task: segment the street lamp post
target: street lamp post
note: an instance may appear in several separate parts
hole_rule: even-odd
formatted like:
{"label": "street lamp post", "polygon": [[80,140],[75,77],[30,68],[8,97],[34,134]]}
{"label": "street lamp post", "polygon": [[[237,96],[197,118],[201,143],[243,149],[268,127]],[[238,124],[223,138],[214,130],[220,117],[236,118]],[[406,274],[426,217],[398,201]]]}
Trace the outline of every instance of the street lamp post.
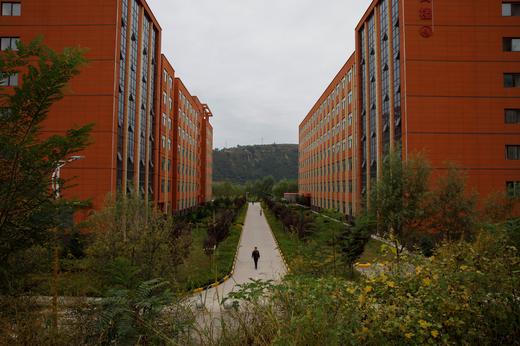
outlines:
{"label": "street lamp post", "polygon": [[[53,256],[54,257],[53,266],[53,281],[52,285],[53,297],[52,301],[53,315],[53,325],[54,331],[57,331],[58,325],[58,310],[57,306],[58,294],[58,290],[59,260],[59,248],[56,238]],[[60,197],[60,187],[59,183],[60,177],[60,171],[65,165],[74,161],[84,159],[84,156],[76,155],[72,156],[66,160],[59,160],[56,164],[56,166],[52,173],[51,180],[51,186],[55,200],[58,200]]]}

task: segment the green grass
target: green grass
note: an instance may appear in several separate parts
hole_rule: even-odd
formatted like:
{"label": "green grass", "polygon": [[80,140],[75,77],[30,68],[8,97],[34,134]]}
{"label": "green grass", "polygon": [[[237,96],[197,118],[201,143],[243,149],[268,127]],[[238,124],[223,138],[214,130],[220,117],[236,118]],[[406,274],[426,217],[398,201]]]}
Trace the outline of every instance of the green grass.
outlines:
{"label": "green grass", "polygon": [[206,238],[206,227],[201,223],[192,232],[192,239],[193,239],[189,256],[183,264],[178,267],[177,274],[177,281],[184,289],[189,290],[208,285],[228,275],[232,268],[232,264],[239,241],[245,217],[247,206],[244,206],[241,210],[231,229],[229,236],[222,242],[218,246],[213,257],[204,253],[203,246],[204,239]]}
{"label": "green grass", "polygon": [[391,260],[394,258],[388,254],[384,254],[381,250],[381,246],[385,244],[380,241],[375,239],[371,239],[365,246],[364,252],[358,261],[360,263],[371,263],[378,262],[386,260]]}
{"label": "green grass", "polygon": [[270,210],[264,207],[264,212],[269,225],[275,236],[278,242],[280,249],[289,265],[291,262],[298,254],[302,245],[295,234],[288,232],[284,231],[282,223],[272,214]]}
{"label": "green grass", "polygon": [[[348,277],[350,273],[342,258],[340,245],[338,239],[344,228],[343,224],[320,215],[316,215],[315,223],[316,229],[307,239],[301,240],[293,233],[284,230],[282,223],[266,208],[264,208],[267,220],[275,236],[292,272],[296,274],[335,275]],[[380,250],[383,243],[377,240],[371,239],[365,248],[365,250],[359,261],[364,263],[369,262],[375,262],[386,259]]]}
{"label": "green grass", "polygon": [[299,239],[296,234],[290,232],[283,229],[281,222],[266,208],[266,217],[270,226],[278,241],[281,250],[285,257],[292,272],[297,274],[299,273],[314,274],[322,273],[346,275],[346,266],[342,263],[340,246],[338,241],[343,225],[321,216],[317,216],[316,223],[316,230],[304,241]]}

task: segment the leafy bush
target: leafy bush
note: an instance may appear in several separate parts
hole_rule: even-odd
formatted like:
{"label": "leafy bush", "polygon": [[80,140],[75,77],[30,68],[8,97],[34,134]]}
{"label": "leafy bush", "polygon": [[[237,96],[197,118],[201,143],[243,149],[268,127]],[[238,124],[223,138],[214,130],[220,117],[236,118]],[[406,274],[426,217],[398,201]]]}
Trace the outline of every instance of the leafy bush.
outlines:
{"label": "leafy bush", "polygon": [[300,239],[304,239],[312,234],[316,228],[314,222],[316,217],[311,212],[298,208],[300,210],[293,209],[287,204],[276,201],[273,199],[268,198],[264,200],[265,204],[281,222],[285,231],[296,233]]}
{"label": "leafy bush", "polygon": [[139,270],[125,259],[118,259],[117,265],[113,267],[113,285],[103,300],[100,308],[96,310],[96,317],[93,321],[92,334],[90,338],[98,344],[121,344],[125,345],[148,344],[172,344],[175,337],[194,322],[188,310],[183,311],[184,317],[171,315],[165,311],[170,305],[175,306],[175,297],[169,288],[170,283],[162,279],[154,279],[139,283],[138,274]]}
{"label": "leafy bush", "polygon": [[175,270],[188,254],[191,243],[191,234],[189,224],[182,220],[178,222],[145,204],[144,200],[136,194],[127,196],[121,196],[107,205],[104,209],[94,214],[87,222],[85,227],[96,234],[92,244],[88,247],[87,252],[90,269],[94,274],[103,290],[109,287],[110,277],[106,270],[108,264],[114,263],[118,258],[124,258],[139,268],[139,281],[144,281],[159,277],[165,277],[175,283]]}
{"label": "leafy bush", "polygon": [[235,332],[224,335],[218,342],[228,345],[252,344],[301,345],[395,345],[442,344],[515,345],[520,339],[520,308],[518,293],[520,285],[520,258],[515,247],[509,246],[509,240],[501,229],[494,233],[484,232],[478,235],[473,243],[462,241],[442,244],[431,258],[402,254],[409,264],[397,267],[391,263],[385,263],[380,272],[368,278],[362,278],[358,281],[350,281],[336,277],[315,277],[291,276],[279,285],[269,285],[257,284],[257,288],[249,286],[236,296],[249,302],[235,315],[238,327]]}

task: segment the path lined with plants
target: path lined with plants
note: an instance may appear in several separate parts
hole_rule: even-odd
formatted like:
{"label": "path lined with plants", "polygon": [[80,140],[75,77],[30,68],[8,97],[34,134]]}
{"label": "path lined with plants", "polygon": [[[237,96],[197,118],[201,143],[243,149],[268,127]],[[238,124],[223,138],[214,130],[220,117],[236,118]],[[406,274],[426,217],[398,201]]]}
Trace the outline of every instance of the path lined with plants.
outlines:
{"label": "path lined with plants", "polygon": [[[287,270],[270,228],[266,220],[264,214],[260,215],[261,208],[260,203],[249,203],[248,208],[240,242],[238,247],[236,261],[233,274],[229,279],[220,285],[197,294],[193,300],[204,303],[206,309],[209,313],[218,312],[222,309],[221,303],[223,298],[227,296],[230,292],[237,290],[237,286],[248,282],[252,279],[257,280],[271,280],[278,281],[286,274]],[[254,246],[258,247],[261,256],[256,271],[251,256]]]}

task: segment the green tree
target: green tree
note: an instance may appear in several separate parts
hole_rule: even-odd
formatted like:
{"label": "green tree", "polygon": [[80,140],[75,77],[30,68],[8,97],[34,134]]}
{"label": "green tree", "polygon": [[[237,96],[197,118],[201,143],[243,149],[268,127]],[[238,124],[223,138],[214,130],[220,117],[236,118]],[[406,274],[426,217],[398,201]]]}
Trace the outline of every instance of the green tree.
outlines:
{"label": "green tree", "polygon": [[293,193],[298,192],[298,184],[296,180],[291,180],[283,179],[275,184],[272,189],[272,192],[274,196],[278,198],[282,198],[284,193]]}
{"label": "green tree", "polygon": [[484,221],[489,223],[493,223],[502,222],[513,217],[515,208],[517,208],[520,202],[520,196],[511,196],[506,192],[496,192],[489,195],[484,201],[484,207],[483,211]]}
{"label": "green tree", "polygon": [[341,246],[343,257],[352,277],[354,273],[354,265],[364,252],[365,245],[368,243],[371,237],[371,233],[375,225],[375,221],[369,215],[363,215],[357,218],[356,224],[352,227],[345,227],[345,228],[341,237]]}
{"label": "green tree", "polygon": [[213,182],[213,196],[216,198],[231,198],[241,196],[243,196],[245,192],[244,186],[226,181],[222,182]]}
{"label": "green tree", "polygon": [[[42,242],[48,238],[50,229],[57,226],[61,207],[54,199],[50,186],[51,175],[58,162],[83,149],[88,145],[92,124],[68,130],[65,134],[48,136],[42,133],[42,124],[48,116],[51,106],[62,98],[67,83],[80,72],[80,68],[86,61],[81,50],[77,48],[66,48],[60,54],[46,47],[39,38],[27,45],[19,43],[17,51],[8,50],[0,54],[0,79],[20,73],[23,77],[21,85],[13,88],[0,87],[1,124],[0,129],[0,263],[6,264],[9,257],[16,252]],[[68,203],[61,200],[62,205]]]}
{"label": "green tree", "polygon": [[252,193],[261,199],[265,198],[271,195],[272,193],[273,187],[275,182],[272,176],[267,176],[260,180],[255,181],[253,185],[253,189]]}
{"label": "green tree", "polygon": [[466,192],[466,178],[455,165],[449,163],[447,174],[440,177],[437,181],[437,187],[433,194],[430,209],[432,213],[430,228],[434,233],[441,234],[445,239],[449,241],[471,236],[475,233],[477,224],[476,205],[476,194]]}
{"label": "green tree", "polygon": [[188,255],[192,240],[189,224],[165,215],[149,206],[138,193],[136,193],[109,200],[105,208],[91,216],[84,225],[97,235],[87,251],[92,271],[98,278],[102,285],[109,284],[111,274],[106,271],[107,264],[113,263],[117,258],[126,258],[130,264],[139,268],[140,280],[148,280],[159,277],[167,277],[175,280],[175,270]]}
{"label": "green tree", "polygon": [[420,230],[424,223],[428,210],[426,206],[428,199],[428,181],[430,174],[430,168],[427,162],[421,155],[417,155],[403,162],[401,158],[400,148],[396,148],[384,159],[382,173],[372,192],[367,214],[377,221],[377,230],[379,234],[388,237],[394,245],[398,261],[405,245],[412,245],[415,233]]}

